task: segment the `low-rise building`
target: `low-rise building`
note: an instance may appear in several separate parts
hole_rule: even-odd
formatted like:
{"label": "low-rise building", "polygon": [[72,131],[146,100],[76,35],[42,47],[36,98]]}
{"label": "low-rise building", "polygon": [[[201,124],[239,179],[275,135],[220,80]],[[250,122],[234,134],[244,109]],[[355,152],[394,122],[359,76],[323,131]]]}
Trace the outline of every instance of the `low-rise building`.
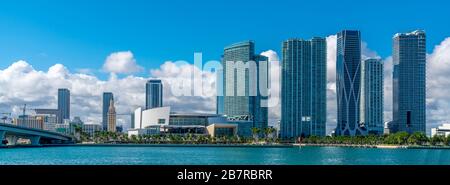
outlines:
{"label": "low-rise building", "polygon": [[14,125],[22,127],[37,129],[44,129],[44,117],[40,116],[31,116],[25,115],[23,116],[19,116],[19,118],[15,118],[13,122],[14,124]]}
{"label": "low-rise building", "polygon": [[444,124],[436,128],[432,128],[431,131],[432,137],[437,136],[442,136],[449,137],[450,135],[450,124]]}
{"label": "low-rise building", "polygon": [[83,124],[82,129],[83,132],[88,134],[90,136],[94,136],[96,132],[99,132],[103,130],[103,126],[100,124]]}
{"label": "low-rise building", "polygon": [[236,124],[212,124],[207,127],[208,134],[212,137],[219,137],[228,136],[226,137],[237,136],[238,134],[238,125]]}
{"label": "low-rise building", "polygon": [[234,119],[228,119],[224,116],[216,114],[183,113],[172,113],[170,107],[161,107],[145,110],[139,108],[134,113],[134,127],[127,132],[129,136],[133,135],[162,134],[195,134],[206,135],[210,133],[206,128],[214,124],[219,125],[227,125],[236,126],[236,134],[243,137],[251,137],[251,129],[253,125],[252,121],[248,120]]}

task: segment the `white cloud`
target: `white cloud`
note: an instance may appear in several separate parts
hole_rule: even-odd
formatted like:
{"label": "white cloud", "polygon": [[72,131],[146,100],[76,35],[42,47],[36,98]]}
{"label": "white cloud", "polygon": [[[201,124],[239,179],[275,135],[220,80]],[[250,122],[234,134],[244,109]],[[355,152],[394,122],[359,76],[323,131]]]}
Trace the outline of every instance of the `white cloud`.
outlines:
{"label": "white cloud", "polygon": [[[181,65],[173,62],[168,61],[161,65],[159,69],[154,69],[150,71],[152,78],[162,79],[164,86],[164,104],[172,107],[173,110],[177,112],[192,112],[215,113],[216,107],[216,74],[211,72],[203,71],[194,65],[186,63]],[[193,76],[194,72],[201,74],[201,76],[203,83],[203,96],[194,96],[193,81]],[[183,88],[186,90],[179,90]]]}
{"label": "white cloud", "polygon": [[280,67],[274,67],[270,68],[270,73],[272,81],[270,81],[271,94],[271,98],[277,98],[278,100],[278,105],[274,107],[269,107],[269,124],[272,125],[276,124],[280,119],[281,117],[281,98],[280,100],[281,92],[281,72],[280,59],[279,55],[274,51],[273,50],[269,50],[264,52],[260,54],[268,58],[270,63],[272,63],[273,64],[269,66],[280,66]]}
{"label": "white cloud", "polygon": [[137,65],[136,61],[132,52],[130,51],[121,51],[123,52],[118,52],[110,54],[106,59],[105,63],[103,67],[103,70],[107,72],[121,74],[130,74],[138,72],[141,72],[144,68],[138,65]]}
{"label": "white cloud", "polygon": [[427,60],[427,120],[429,124],[426,126],[428,127],[427,132],[431,128],[443,123],[450,123],[450,80],[448,80],[448,74],[450,74],[450,37],[447,38],[437,46],[434,49],[433,53],[428,55]]}

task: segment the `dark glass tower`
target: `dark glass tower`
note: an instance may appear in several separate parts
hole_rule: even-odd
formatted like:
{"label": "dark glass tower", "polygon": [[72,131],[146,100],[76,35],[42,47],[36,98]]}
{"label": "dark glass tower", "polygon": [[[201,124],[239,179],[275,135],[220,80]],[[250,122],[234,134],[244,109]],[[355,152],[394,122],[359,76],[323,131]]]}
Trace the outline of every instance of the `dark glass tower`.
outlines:
{"label": "dark glass tower", "polygon": [[326,47],[326,40],[322,38],[314,38],[310,40],[291,39],[283,42],[282,50],[283,54],[282,71],[281,113],[282,111],[280,130],[281,138],[285,139],[312,136],[325,136],[326,128],[326,63]]}
{"label": "dark glass tower", "polygon": [[146,109],[149,109],[161,107],[163,106],[163,85],[161,80],[149,80],[146,84]]}
{"label": "dark glass tower", "polygon": [[393,61],[394,65],[393,84],[393,120],[394,124],[391,132],[405,131],[409,133],[419,132],[426,133],[426,35],[424,31],[415,31],[410,33],[400,33],[395,35],[393,39]]}
{"label": "dark glass tower", "polygon": [[348,136],[365,135],[367,134],[367,130],[360,121],[360,107],[361,85],[361,36],[360,31],[344,30],[337,34],[336,73],[337,113],[337,127],[335,131],[335,135],[344,135]]}
{"label": "dark glass tower", "polygon": [[[253,122],[253,126],[262,129],[267,128],[268,124],[268,107],[261,104],[261,103],[268,98],[262,92],[260,81],[260,77],[264,75],[268,76],[268,72],[262,70],[265,74],[260,74],[260,68],[263,63],[262,61],[266,61],[266,66],[268,63],[268,58],[260,55],[255,55],[254,43],[251,41],[243,41],[245,42],[236,43],[229,46],[224,49],[224,53],[222,61],[223,67],[223,91],[224,93],[223,100],[219,99],[218,106],[223,102],[223,114],[229,117],[229,119],[248,120]],[[227,63],[234,65],[227,66]]]}
{"label": "dark glass tower", "polygon": [[58,113],[57,120],[58,118],[58,123],[64,123],[65,118],[66,119],[70,119],[70,91],[67,89],[58,89]]}
{"label": "dark glass tower", "polygon": [[104,91],[103,96],[102,117],[102,122],[103,130],[106,131],[107,131],[108,127],[108,112],[110,105],[111,100],[115,100],[114,99],[113,93],[109,92],[105,92]]}

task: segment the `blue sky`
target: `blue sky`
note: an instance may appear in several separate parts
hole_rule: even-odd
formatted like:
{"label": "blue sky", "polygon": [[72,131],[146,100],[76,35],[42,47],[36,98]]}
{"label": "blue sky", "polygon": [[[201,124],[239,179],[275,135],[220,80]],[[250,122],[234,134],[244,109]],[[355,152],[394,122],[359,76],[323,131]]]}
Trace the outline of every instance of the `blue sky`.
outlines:
{"label": "blue sky", "polygon": [[[448,8],[450,5],[449,1],[395,1],[389,0],[356,2],[351,0],[331,1],[316,0],[312,1],[249,1],[236,0],[216,1],[151,0],[153,1],[123,0],[14,0],[16,1],[0,1],[0,70],[19,60],[25,60],[40,70],[46,70],[56,63],[62,63],[72,71],[85,68],[99,70],[110,53],[129,50],[133,52],[138,63],[147,69],[157,68],[166,60],[193,60],[193,52],[203,52],[204,60],[219,60],[224,46],[242,40],[254,39],[258,51],[273,50],[279,52],[282,41],[291,37],[304,38],[332,35],[342,29],[358,29],[362,31],[364,41],[383,58],[391,55],[391,38],[395,32],[407,32],[417,29],[427,30],[429,51],[449,35],[450,28]],[[147,76],[147,71],[138,75]],[[103,74],[97,72],[101,79]]]}

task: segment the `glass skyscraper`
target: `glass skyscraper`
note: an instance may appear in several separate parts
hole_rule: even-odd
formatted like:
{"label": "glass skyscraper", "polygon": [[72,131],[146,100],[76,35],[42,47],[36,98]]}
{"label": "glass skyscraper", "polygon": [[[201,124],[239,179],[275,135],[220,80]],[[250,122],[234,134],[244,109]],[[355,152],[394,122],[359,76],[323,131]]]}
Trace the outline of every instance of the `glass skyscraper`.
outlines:
{"label": "glass skyscraper", "polygon": [[305,40],[293,39],[283,42],[282,48],[283,56],[282,67],[281,116],[280,134],[283,139],[312,136],[325,136],[326,128],[326,88],[327,80],[326,76],[327,62],[327,47],[325,38],[316,38],[309,40]]}
{"label": "glass skyscraper", "polygon": [[[268,127],[268,110],[267,106],[262,105],[263,101],[267,100],[267,96],[261,93],[262,89],[261,84],[265,83],[260,77],[265,75],[267,78],[268,72],[263,70],[259,70],[264,60],[266,65],[268,65],[268,58],[260,55],[255,55],[254,43],[251,41],[243,41],[245,42],[236,43],[229,46],[224,49],[224,54],[222,59],[223,69],[223,90],[224,94],[223,99],[223,114],[227,116],[229,119],[238,120],[248,120],[253,122],[253,127],[263,129]],[[227,63],[236,65],[227,66]],[[252,60],[257,65],[252,65]],[[266,73],[261,75],[260,72]],[[217,103],[220,105],[221,102]]]}
{"label": "glass skyscraper", "polygon": [[65,118],[66,119],[70,119],[70,91],[67,89],[58,89],[58,113],[57,120],[58,118],[58,123],[64,123]]}
{"label": "glass skyscraper", "polygon": [[103,130],[106,131],[107,131],[108,127],[108,112],[110,105],[111,100],[115,100],[114,99],[113,93],[109,92],[104,92],[103,94],[103,98],[102,115],[102,122]]}
{"label": "glass skyscraper", "polygon": [[146,109],[149,109],[161,107],[163,106],[163,85],[161,80],[149,80],[146,84]]}
{"label": "glass skyscraper", "polygon": [[360,31],[348,30],[343,30],[337,34],[336,73],[336,84],[337,106],[337,127],[335,131],[336,135],[354,136],[359,135],[367,135],[367,130],[360,121],[360,107],[361,85],[361,35]]}
{"label": "glass skyscraper", "polygon": [[379,135],[383,135],[384,131],[383,112],[383,104],[384,106],[383,97],[383,79],[383,61],[380,59],[368,59],[363,62],[361,73],[362,78],[361,85],[362,89],[361,100],[361,121],[367,129],[368,134]]}
{"label": "glass skyscraper", "polygon": [[393,80],[393,127],[391,132],[405,131],[409,133],[419,132],[426,133],[426,35],[424,31],[415,31],[410,33],[400,33],[395,35],[393,39],[393,61],[394,65]]}

